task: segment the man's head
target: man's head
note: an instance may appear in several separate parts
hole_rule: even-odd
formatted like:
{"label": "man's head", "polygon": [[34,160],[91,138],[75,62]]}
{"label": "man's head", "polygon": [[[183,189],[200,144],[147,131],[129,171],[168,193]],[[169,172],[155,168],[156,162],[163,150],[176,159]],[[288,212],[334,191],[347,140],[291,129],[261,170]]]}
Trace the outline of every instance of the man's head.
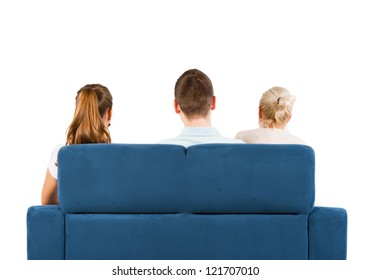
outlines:
{"label": "man's head", "polygon": [[186,118],[190,120],[196,118],[204,118],[208,116],[209,112],[215,108],[215,100],[212,83],[208,76],[199,70],[195,69],[191,69],[183,73],[178,79],[175,86],[175,109],[177,113],[183,112]]}

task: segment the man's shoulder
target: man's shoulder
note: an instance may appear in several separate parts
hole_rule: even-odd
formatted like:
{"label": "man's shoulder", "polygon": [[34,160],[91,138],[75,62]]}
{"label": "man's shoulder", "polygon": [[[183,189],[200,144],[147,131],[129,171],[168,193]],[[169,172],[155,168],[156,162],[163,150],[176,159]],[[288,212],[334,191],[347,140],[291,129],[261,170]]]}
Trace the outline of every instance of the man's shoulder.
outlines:
{"label": "man's shoulder", "polygon": [[243,143],[245,142],[240,139],[228,138],[229,137],[219,136],[221,137],[217,137],[215,140],[216,143],[227,143],[234,144]]}
{"label": "man's shoulder", "polygon": [[182,139],[179,138],[179,137],[175,137],[173,138],[169,138],[163,139],[157,142],[159,144],[168,144],[181,145],[186,147],[190,145],[189,144],[186,140]]}

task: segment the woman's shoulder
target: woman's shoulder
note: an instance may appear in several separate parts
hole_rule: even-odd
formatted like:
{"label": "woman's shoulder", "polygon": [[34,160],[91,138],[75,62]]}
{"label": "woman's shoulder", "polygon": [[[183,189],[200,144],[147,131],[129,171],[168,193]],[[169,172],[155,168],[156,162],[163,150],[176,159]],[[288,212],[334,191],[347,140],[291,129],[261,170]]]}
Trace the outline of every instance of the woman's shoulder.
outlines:
{"label": "woman's shoulder", "polygon": [[242,130],[238,132],[237,133],[235,137],[237,139],[241,139],[246,142],[252,140],[250,139],[255,137],[255,136],[260,134],[260,128],[254,128],[256,129]]}
{"label": "woman's shoulder", "polygon": [[264,129],[260,128],[255,128],[253,129],[243,130],[238,132],[237,135],[242,136],[249,135],[258,134],[256,133],[261,133],[262,129],[264,132]]}
{"label": "woman's shoulder", "polygon": [[59,145],[55,145],[51,153],[50,158],[48,164],[48,168],[53,178],[57,179],[57,168],[58,164],[57,161],[58,153],[60,149],[60,148],[64,146],[63,144],[57,144]]}
{"label": "woman's shoulder", "polygon": [[293,144],[306,144],[306,142],[301,138],[295,135],[288,131],[287,132],[287,133],[289,136],[292,143]]}
{"label": "woman's shoulder", "polygon": [[64,146],[66,145],[63,144],[58,144],[54,146],[51,152],[51,159],[56,160],[57,158],[58,153],[60,149]]}
{"label": "woman's shoulder", "polygon": [[61,148],[66,145],[62,144],[58,144],[54,146],[52,150],[52,153],[58,153],[58,152],[60,149]]}

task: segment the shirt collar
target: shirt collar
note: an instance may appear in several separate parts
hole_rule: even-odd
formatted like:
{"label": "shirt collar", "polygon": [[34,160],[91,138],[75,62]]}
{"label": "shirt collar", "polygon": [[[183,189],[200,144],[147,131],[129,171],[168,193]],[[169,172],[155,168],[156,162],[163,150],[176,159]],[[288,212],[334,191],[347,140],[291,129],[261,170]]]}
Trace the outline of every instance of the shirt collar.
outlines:
{"label": "shirt collar", "polygon": [[216,128],[210,127],[184,127],[180,135],[183,136],[197,136],[201,137],[210,136],[220,136],[220,134]]}

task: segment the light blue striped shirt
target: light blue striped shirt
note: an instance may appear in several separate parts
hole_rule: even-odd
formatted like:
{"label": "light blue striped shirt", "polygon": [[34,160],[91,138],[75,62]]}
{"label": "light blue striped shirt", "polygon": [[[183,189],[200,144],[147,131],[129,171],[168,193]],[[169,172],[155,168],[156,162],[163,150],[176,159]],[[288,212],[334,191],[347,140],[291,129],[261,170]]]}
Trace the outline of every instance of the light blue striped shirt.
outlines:
{"label": "light blue striped shirt", "polygon": [[164,139],[158,142],[160,144],[175,144],[182,145],[188,147],[192,145],[200,144],[215,143],[245,143],[239,139],[228,138],[221,135],[216,128],[208,127],[186,127],[182,130],[181,134],[174,138]]}

